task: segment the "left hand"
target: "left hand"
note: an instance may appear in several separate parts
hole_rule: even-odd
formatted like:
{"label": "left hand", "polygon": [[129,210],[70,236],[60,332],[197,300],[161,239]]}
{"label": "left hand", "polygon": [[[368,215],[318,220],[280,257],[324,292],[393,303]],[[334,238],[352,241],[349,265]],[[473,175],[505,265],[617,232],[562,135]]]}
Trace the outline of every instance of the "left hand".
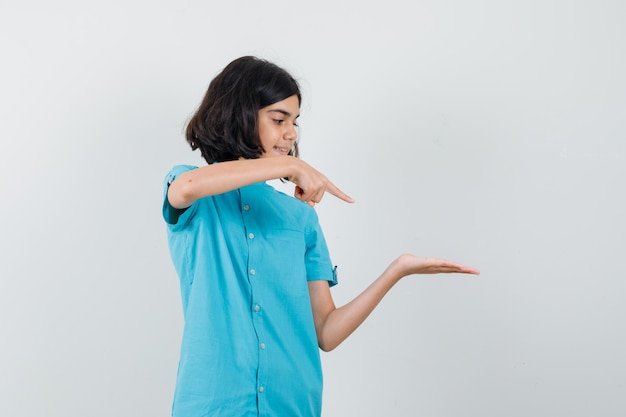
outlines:
{"label": "left hand", "polygon": [[409,254],[403,254],[396,259],[389,267],[397,270],[401,277],[414,274],[427,274],[450,273],[460,273],[478,275],[480,273],[477,269],[441,259],[429,257],[419,257]]}

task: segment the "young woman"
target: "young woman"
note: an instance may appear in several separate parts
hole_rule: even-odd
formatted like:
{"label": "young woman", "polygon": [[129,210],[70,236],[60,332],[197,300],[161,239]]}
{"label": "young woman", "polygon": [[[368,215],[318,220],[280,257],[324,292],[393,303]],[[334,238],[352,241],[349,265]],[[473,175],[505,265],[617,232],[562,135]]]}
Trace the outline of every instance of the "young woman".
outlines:
{"label": "young woman", "polygon": [[[253,57],[242,57],[230,63],[211,83],[199,108],[187,126],[186,137],[193,150],[199,149],[208,165],[202,167],[176,166],[166,177],[163,214],[168,227],[168,236],[172,260],[179,275],[185,323],[173,410],[173,417],[242,416],[321,416],[322,378],[319,350],[331,351],[361,324],[395,283],[405,276],[414,274],[451,272],[477,274],[475,269],[438,259],[401,255],[366,289],[347,305],[336,308],[329,288],[337,282],[326,244],[314,207],[328,193],[349,203],[354,201],[313,167],[298,158],[297,129],[301,95],[297,82],[283,69],[267,61]],[[295,184],[294,197],[278,192],[264,181],[283,178]]]}

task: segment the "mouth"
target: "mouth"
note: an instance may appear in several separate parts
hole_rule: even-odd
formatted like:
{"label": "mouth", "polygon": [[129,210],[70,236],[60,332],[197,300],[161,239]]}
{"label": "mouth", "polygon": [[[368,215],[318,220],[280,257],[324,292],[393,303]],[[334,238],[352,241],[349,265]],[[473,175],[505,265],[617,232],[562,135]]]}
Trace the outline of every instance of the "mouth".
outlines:
{"label": "mouth", "polygon": [[290,151],[290,149],[285,147],[275,147],[273,148],[275,152],[281,155],[288,155]]}

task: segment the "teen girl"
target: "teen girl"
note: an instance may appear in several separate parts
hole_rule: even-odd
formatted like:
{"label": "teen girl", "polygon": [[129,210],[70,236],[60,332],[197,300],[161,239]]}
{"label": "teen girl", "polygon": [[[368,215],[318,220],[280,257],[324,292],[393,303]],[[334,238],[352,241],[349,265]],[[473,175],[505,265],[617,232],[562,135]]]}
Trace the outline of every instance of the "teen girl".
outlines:
{"label": "teen girl", "polygon": [[[301,94],[296,81],[284,70],[269,62],[253,57],[242,57],[230,63],[211,83],[199,108],[186,127],[186,138],[193,150],[198,149],[209,165],[201,167],[177,166],[166,176],[163,216],[168,226],[168,238],[173,263],[179,276],[185,322],[173,409],[173,417],[244,416],[321,416],[322,378],[319,350],[330,351],[342,342],[363,322],[394,284],[406,275],[440,273],[479,273],[475,269],[437,259],[401,255],[364,291],[348,304],[336,308],[329,288],[337,282],[323,234],[314,207],[328,193],[349,203],[354,201],[321,173],[298,158],[297,131]],[[294,198],[277,191],[265,181],[284,178],[295,184]]]}

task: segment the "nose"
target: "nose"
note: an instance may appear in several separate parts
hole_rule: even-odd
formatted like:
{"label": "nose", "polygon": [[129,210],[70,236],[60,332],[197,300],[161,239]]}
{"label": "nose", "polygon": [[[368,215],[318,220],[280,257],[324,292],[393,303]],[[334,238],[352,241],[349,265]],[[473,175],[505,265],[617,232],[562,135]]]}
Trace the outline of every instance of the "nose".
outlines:
{"label": "nose", "polygon": [[284,138],[287,140],[295,141],[297,139],[298,135],[297,129],[295,124],[291,123],[292,124],[289,124],[285,131]]}

